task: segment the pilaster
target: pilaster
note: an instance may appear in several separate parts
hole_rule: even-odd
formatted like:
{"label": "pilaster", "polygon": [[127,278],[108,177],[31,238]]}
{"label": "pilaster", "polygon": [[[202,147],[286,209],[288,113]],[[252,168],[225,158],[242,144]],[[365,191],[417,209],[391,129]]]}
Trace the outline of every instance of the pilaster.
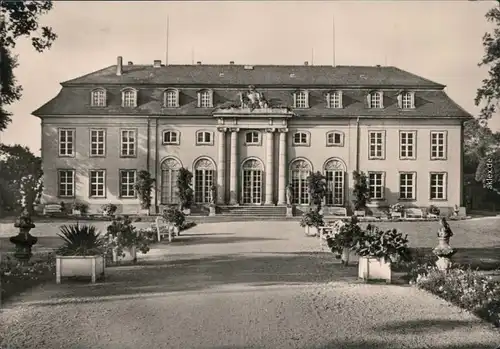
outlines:
{"label": "pilaster", "polygon": [[265,193],[265,205],[273,205],[273,186],[274,182],[273,169],[273,150],[274,136],[275,128],[267,128],[266,131],[266,163],[265,172],[266,176]]}
{"label": "pilaster", "polygon": [[279,164],[278,171],[278,205],[286,205],[286,152],[287,146],[286,141],[286,137],[288,130],[287,128],[277,130],[279,131],[279,153],[278,160]]}
{"label": "pilaster", "polygon": [[227,128],[223,127],[218,128],[219,133],[218,142],[218,158],[217,181],[217,203],[221,205],[225,205],[225,195],[226,191],[225,184],[226,162],[225,150],[226,146],[226,134]]}
{"label": "pilaster", "polygon": [[238,137],[239,128],[230,128],[231,136],[231,142],[230,165],[230,205],[238,205],[238,182],[237,184],[238,176]]}

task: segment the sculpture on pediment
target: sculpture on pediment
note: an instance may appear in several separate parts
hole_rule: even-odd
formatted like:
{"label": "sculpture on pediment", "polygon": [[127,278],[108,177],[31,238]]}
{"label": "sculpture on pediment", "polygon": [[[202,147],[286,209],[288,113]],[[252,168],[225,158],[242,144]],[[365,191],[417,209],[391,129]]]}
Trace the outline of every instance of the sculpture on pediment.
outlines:
{"label": "sculpture on pediment", "polygon": [[240,98],[241,108],[250,108],[251,110],[259,108],[268,108],[268,102],[265,97],[263,93],[257,91],[253,85],[250,85],[247,92],[240,92],[239,96]]}

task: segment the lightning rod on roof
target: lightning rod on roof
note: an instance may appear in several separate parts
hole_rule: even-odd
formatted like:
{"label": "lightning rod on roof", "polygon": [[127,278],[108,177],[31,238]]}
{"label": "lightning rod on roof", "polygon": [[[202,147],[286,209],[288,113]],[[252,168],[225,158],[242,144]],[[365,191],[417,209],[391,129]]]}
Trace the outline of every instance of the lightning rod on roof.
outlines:
{"label": "lightning rod on roof", "polygon": [[195,65],[194,64],[194,48],[192,48],[191,51],[191,64]]}
{"label": "lightning rod on roof", "polygon": [[336,46],[335,37],[335,23],[334,16],[332,16],[332,53],[333,65],[335,68],[336,64],[336,59],[335,44]]}
{"label": "lightning rod on roof", "polygon": [[167,14],[166,31],[166,54],[165,65],[168,65],[168,57],[169,51],[168,53],[169,45],[169,17]]}
{"label": "lightning rod on roof", "polygon": [[311,48],[311,65],[314,65],[314,48]]}

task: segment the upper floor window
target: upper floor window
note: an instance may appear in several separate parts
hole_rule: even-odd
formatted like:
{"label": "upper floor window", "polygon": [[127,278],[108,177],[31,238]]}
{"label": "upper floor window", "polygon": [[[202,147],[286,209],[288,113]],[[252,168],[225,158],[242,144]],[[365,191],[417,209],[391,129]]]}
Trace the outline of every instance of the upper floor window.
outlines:
{"label": "upper floor window", "polygon": [[75,148],[74,150],[75,142],[75,129],[59,129],[59,136],[58,134],[59,142],[59,156],[72,157],[75,155]]}
{"label": "upper floor window", "polygon": [[167,108],[174,108],[179,106],[179,95],[178,90],[172,89],[170,90],[165,91],[164,96],[164,106]]}
{"label": "upper floor window", "polygon": [[308,92],[306,91],[298,91],[294,93],[294,107],[297,108],[308,108]]}
{"label": "upper floor window", "polygon": [[401,93],[400,93],[398,97],[399,107],[403,109],[413,109],[415,106],[414,99],[414,93],[405,91]]}
{"label": "upper floor window", "polygon": [[135,157],[136,155],[136,151],[137,131],[134,129],[123,129],[122,131],[121,129],[120,146],[120,156],[123,157]]}
{"label": "upper floor window", "polygon": [[342,132],[338,131],[331,131],[327,133],[327,146],[343,146],[344,144],[344,135]]}
{"label": "upper floor window", "polygon": [[103,88],[99,88],[94,90],[91,92],[91,106],[96,107],[105,107],[106,105],[106,92]]}
{"label": "upper floor window", "polygon": [[295,146],[308,146],[310,143],[310,136],[308,132],[305,132],[301,131],[299,132],[295,132],[293,135],[293,139],[292,139],[294,147]]}
{"label": "upper floor window", "polygon": [[385,157],[385,131],[369,131],[369,159],[384,159]]}
{"label": "upper floor window", "polygon": [[368,107],[371,108],[383,108],[383,93],[380,91],[372,91],[368,96]]}
{"label": "upper floor window", "polygon": [[447,135],[446,131],[432,131],[430,135],[430,143],[431,152],[430,156],[431,160],[446,160],[447,154]]}
{"label": "upper floor window", "polygon": [[90,156],[104,156],[105,154],[105,130],[103,129],[91,129],[90,132]]}
{"label": "upper floor window", "polygon": [[333,92],[329,92],[327,96],[327,102],[328,108],[342,108],[342,92],[340,91],[331,91]]}
{"label": "upper floor window", "polygon": [[213,145],[214,140],[213,137],[213,133],[209,131],[197,131],[196,136],[196,141],[197,145]]}
{"label": "upper floor window", "polygon": [[211,90],[203,90],[198,93],[198,107],[203,108],[209,108],[213,106],[213,94]]}
{"label": "upper floor window", "polygon": [[136,107],[137,105],[137,91],[131,88],[127,88],[122,90],[122,106],[125,107]]}
{"label": "upper floor window", "polygon": [[261,143],[261,136],[260,132],[256,131],[248,131],[245,135],[245,145],[260,145]]}
{"label": "upper floor window", "polygon": [[415,147],[416,139],[416,131],[400,131],[400,159],[405,160],[412,160],[416,159],[416,151]]}
{"label": "upper floor window", "polygon": [[163,144],[176,145],[178,145],[180,142],[179,132],[174,130],[167,130],[163,132]]}

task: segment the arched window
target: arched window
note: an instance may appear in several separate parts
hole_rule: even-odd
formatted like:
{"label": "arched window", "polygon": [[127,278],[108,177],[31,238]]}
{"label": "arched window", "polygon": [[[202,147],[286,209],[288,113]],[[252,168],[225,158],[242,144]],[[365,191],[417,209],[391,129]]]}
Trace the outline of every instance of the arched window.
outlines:
{"label": "arched window", "polygon": [[136,107],[137,105],[137,91],[131,88],[127,88],[122,90],[122,106],[125,107]]}
{"label": "arched window", "polygon": [[179,132],[174,130],[165,130],[167,131],[163,131],[162,143],[166,145],[178,145],[180,142]]}
{"label": "arched window", "polygon": [[194,180],[195,182],[194,189],[195,203],[211,203],[211,188],[214,184],[215,168],[214,163],[210,160],[206,158],[201,159],[197,160],[194,166]]}
{"label": "arched window", "polygon": [[210,108],[213,106],[212,95],[212,91],[210,90],[203,90],[198,92],[198,107],[203,108]]}
{"label": "arched window", "polygon": [[294,146],[309,146],[310,144],[310,136],[309,132],[301,131],[297,131],[299,132],[295,132],[293,135],[292,141]]}
{"label": "arched window", "polygon": [[103,88],[99,88],[94,90],[91,92],[91,106],[96,107],[105,107],[106,105],[106,92]]}
{"label": "arched window", "polygon": [[399,107],[402,109],[411,109],[415,108],[414,93],[414,92],[407,91],[403,91],[398,95],[398,99]]}
{"label": "arched window", "polygon": [[324,171],[327,183],[326,205],[335,206],[343,206],[344,202],[344,186],[345,168],[344,164],[340,161],[335,159],[331,159],[326,162],[324,166]]}
{"label": "arched window", "polygon": [[262,180],[264,169],[261,161],[252,158],[244,161],[242,165],[242,189],[243,193],[242,198],[243,204],[250,204],[257,205],[261,204],[262,200],[262,186],[263,180]]}
{"label": "arched window", "polygon": [[199,145],[213,145],[214,143],[214,136],[212,131],[209,131],[201,130],[196,132],[196,144]]}
{"label": "arched window", "polygon": [[168,158],[163,160],[161,164],[161,204],[179,204],[179,195],[178,191],[177,180],[179,173],[180,168],[182,167],[180,162],[174,158]]}
{"label": "arched window", "polygon": [[327,146],[343,146],[344,142],[344,134],[340,131],[331,131],[327,133],[326,138],[327,138],[326,141]]}
{"label": "arched window", "polygon": [[170,89],[165,91],[164,96],[164,106],[167,108],[175,108],[179,106],[179,101],[178,99],[179,95],[177,90],[173,89]]}
{"label": "arched window", "polygon": [[297,159],[292,162],[290,166],[290,175],[292,190],[293,204],[305,205],[309,204],[310,200],[309,192],[308,187],[308,177],[312,172],[312,168],[311,164],[307,161],[302,159]]}

